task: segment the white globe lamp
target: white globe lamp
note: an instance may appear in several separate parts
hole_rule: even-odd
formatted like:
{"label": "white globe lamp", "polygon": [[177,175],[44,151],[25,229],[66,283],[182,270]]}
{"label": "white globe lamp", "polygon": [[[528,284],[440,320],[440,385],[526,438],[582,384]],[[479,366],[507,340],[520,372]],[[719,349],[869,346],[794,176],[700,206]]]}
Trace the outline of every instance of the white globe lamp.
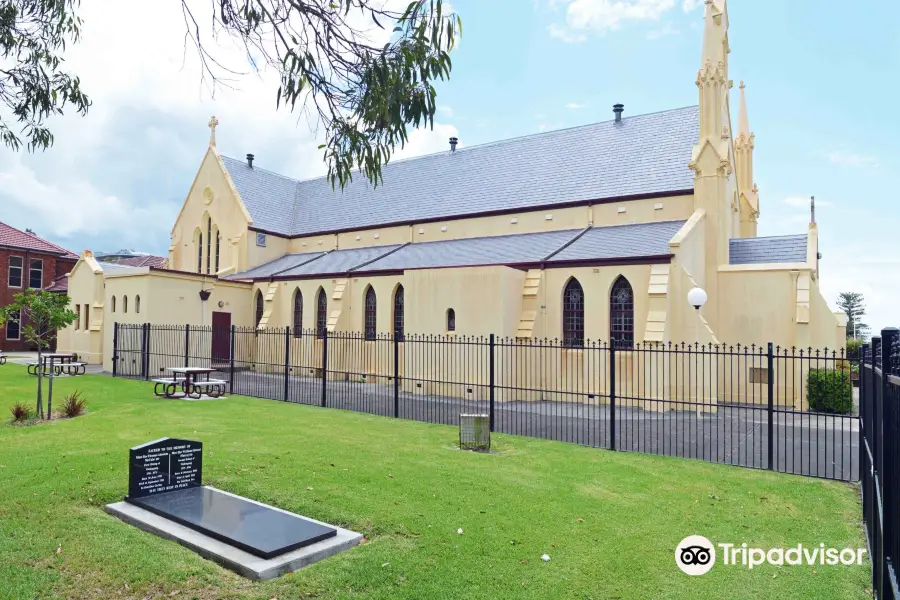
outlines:
{"label": "white globe lamp", "polygon": [[689,291],[688,295],[687,295],[689,303],[696,309],[699,310],[707,301],[708,297],[706,292],[702,289],[697,286]]}

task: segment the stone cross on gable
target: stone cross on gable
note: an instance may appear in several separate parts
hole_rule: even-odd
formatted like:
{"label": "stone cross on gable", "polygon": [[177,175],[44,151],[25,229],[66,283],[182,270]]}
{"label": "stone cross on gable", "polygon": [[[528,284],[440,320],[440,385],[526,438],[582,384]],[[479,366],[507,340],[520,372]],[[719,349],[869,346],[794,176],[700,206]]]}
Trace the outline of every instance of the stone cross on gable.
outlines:
{"label": "stone cross on gable", "polygon": [[215,147],[216,143],[215,136],[215,128],[219,123],[218,119],[213,115],[208,123],[208,127],[210,128],[210,139],[209,146]]}

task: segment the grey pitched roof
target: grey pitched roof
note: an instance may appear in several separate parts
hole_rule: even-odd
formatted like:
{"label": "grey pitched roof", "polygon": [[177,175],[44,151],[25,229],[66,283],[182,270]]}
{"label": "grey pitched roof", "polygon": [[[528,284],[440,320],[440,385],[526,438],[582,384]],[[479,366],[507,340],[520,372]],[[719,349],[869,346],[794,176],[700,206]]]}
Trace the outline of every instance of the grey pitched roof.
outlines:
{"label": "grey pitched roof", "polygon": [[509,264],[537,262],[554,252],[581,232],[581,230],[566,230],[560,231],[429,242],[413,243],[366,266],[365,270],[397,270],[462,266]]}
{"label": "grey pitched roof", "polygon": [[560,261],[596,259],[633,258],[638,257],[667,255],[671,253],[668,243],[683,225],[684,221],[659,222],[591,228],[581,237],[553,257],[551,261]]}
{"label": "grey pitched roof", "polygon": [[249,168],[247,162],[221,155],[222,161],[231,178],[233,183],[252,218],[254,227],[270,231],[289,235],[298,188],[298,181],[258,167]]}
{"label": "grey pitched roof", "polygon": [[730,240],[729,255],[729,262],[734,265],[745,264],[770,263],[806,262],[807,244],[807,234],[735,239]]}
{"label": "grey pitched roof", "polygon": [[326,253],[292,254],[232,277],[240,279],[265,278],[272,275],[285,276],[304,276],[350,272],[361,274],[369,272],[484,265],[515,265],[537,263],[545,260],[550,266],[555,262],[578,260],[628,258],[665,255],[669,254],[668,242],[683,225],[684,221],[673,221],[592,228],[588,230],[569,230],[406,244],[331,251]]}
{"label": "grey pitched roof", "polygon": [[624,118],[620,124],[610,121],[500,141],[391,163],[383,167],[383,184],[375,188],[358,172],[343,190],[334,190],[325,177],[299,182],[228,157],[221,157],[257,228],[285,235],[297,236],[329,231],[380,226],[388,223],[421,221],[485,212],[526,210],[533,207],[693,189],[693,175],[687,166],[698,131],[698,108],[696,106]]}

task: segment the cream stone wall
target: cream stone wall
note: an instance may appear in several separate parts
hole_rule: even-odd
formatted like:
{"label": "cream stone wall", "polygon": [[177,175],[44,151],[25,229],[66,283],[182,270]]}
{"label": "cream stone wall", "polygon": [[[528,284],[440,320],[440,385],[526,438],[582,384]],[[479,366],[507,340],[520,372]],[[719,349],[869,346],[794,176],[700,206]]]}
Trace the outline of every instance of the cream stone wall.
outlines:
{"label": "cream stone wall", "polygon": [[594,226],[617,225],[686,219],[692,214],[694,200],[690,194],[653,199],[635,200],[507,214],[459,219],[450,219],[418,224],[365,229],[339,233],[290,239],[288,252],[297,253],[397,244],[460,239],[575,229],[582,229],[592,222]]}
{"label": "cream stone wall", "polygon": [[[171,232],[171,243],[169,251],[169,264],[171,269],[197,273],[197,256],[196,233],[202,232],[204,239],[203,273],[206,273],[206,241],[207,233],[206,216],[211,217],[222,237],[220,249],[220,272],[225,273],[248,268],[248,226],[252,221],[227,174],[215,149],[211,146],[204,157],[197,174]],[[277,243],[273,243],[272,253],[278,251]],[[213,238],[213,254],[215,241]],[[255,248],[255,235],[253,242]]]}
{"label": "cream stone wall", "polygon": [[102,332],[105,315],[103,290],[104,282],[102,270],[91,253],[85,251],[68,276],[68,294],[70,301],[69,308],[79,314],[79,321],[57,333],[57,351],[65,353],[71,352],[78,355],[80,360],[89,364],[102,364],[104,349]]}

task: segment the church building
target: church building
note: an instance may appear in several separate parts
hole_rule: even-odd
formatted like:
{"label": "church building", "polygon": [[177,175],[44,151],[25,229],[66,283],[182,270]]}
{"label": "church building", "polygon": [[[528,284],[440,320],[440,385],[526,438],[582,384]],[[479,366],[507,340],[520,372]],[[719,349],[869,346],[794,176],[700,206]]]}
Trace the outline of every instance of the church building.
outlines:
{"label": "church building", "polygon": [[[807,229],[788,236],[757,237],[762,202],[754,178],[755,145],[743,82],[734,90],[729,71],[728,15],[724,0],[707,2],[702,54],[696,78],[699,105],[630,116],[620,103],[603,122],[466,147],[451,138],[445,152],[387,163],[377,188],[359,174],[341,191],[324,178],[299,181],[265,169],[266,155],[233,158],[221,155],[216,148],[217,119],[210,120],[210,142],[171,231],[168,265],[135,267],[102,264],[84,252],[69,278],[72,307],[90,307],[88,316],[60,335],[60,346],[111,370],[113,322],[194,325],[306,329],[324,337],[328,332],[359,332],[367,336],[398,334],[490,335],[522,340],[558,338],[565,347],[579,348],[589,340],[603,340],[625,350],[644,342],[776,344],[786,347],[842,349],[845,337],[843,316],[833,313],[820,292],[818,230],[813,216]],[[687,299],[692,288],[703,288],[709,300],[698,310]],[[731,97],[737,91],[738,119],[731,119]]]}

